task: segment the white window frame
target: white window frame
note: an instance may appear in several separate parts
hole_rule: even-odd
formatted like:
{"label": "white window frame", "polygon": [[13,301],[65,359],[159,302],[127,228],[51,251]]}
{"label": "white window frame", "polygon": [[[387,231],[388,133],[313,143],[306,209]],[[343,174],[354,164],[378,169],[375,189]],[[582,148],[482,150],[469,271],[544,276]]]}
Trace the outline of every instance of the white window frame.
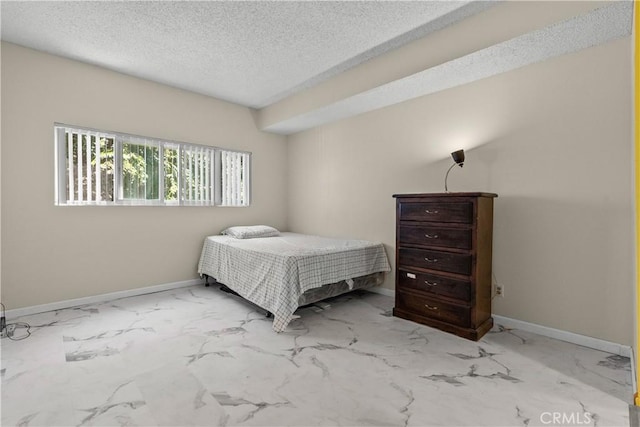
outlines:
{"label": "white window frame", "polygon": [[[252,153],[248,152],[190,143],[146,137],[116,132],[102,131],[84,127],[54,123],[55,159],[55,205],[60,206],[200,206],[213,206],[246,207],[251,205],[251,161]],[[96,141],[100,138],[111,138],[114,142],[114,187],[113,201],[97,200],[83,200],[82,193],[76,198],[67,193],[67,181],[68,177],[67,162],[68,145],[66,132],[95,135]],[[123,179],[123,147],[125,143],[156,146],[159,152],[158,200],[124,198]],[[222,175],[225,167],[221,160],[224,156],[231,154],[242,160],[242,173],[225,175],[240,180],[236,184],[240,196],[232,199],[225,197],[225,190],[221,187],[223,183]],[[165,200],[165,169],[164,158],[166,149],[177,150],[178,186],[176,200]],[[89,188],[93,178],[92,170],[86,177]],[[78,159],[78,170],[82,168],[82,161],[88,161],[88,159]],[[69,194],[74,191],[72,178]],[[187,188],[188,181],[196,186],[195,191],[192,185]],[[71,173],[79,173],[73,166]],[[99,169],[99,162],[95,169]]]}

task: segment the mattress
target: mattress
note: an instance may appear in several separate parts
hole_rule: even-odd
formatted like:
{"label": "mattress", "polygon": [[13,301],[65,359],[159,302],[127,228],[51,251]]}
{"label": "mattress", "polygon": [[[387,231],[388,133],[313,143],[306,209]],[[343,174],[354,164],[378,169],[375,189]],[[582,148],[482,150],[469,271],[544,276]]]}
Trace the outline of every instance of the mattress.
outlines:
{"label": "mattress", "polygon": [[298,306],[299,297],[307,291],[329,284],[344,281],[348,283],[355,278],[379,272],[390,272],[390,266],[383,245],[379,243],[362,240],[338,239],[283,232],[279,236],[263,238],[239,239],[227,236],[210,236],[205,239],[198,267],[199,274],[213,277],[248,300],[274,314],[273,330],[280,332],[286,328]]}

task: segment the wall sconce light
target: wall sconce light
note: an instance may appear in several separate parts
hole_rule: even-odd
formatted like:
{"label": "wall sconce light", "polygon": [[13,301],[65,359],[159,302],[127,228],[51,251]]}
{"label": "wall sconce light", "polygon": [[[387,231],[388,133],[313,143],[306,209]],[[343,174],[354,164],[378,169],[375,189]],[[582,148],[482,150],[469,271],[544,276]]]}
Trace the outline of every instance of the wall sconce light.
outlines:
{"label": "wall sconce light", "polygon": [[454,166],[458,165],[462,168],[464,163],[465,158],[464,151],[465,150],[461,149],[451,153],[452,159],[453,157],[454,162],[449,168],[445,176],[445,192],[449,192],[448,189],[447,182],[449,173]]}

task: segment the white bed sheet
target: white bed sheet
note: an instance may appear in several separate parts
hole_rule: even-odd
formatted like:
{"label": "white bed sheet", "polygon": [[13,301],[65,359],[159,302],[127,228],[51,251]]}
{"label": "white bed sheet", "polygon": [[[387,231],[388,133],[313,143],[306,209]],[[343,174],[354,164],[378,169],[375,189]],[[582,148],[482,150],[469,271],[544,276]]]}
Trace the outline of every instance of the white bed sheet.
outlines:
{"label": "white bed sheet", "polygon": [[205,239],[198,267],[199,274],[205,274],[224,284],[246,299],[271,312],[274,316],[273,329],[278,332],[284,331],[298,306],[298,298],[305,291],[325,285],[378,272],[390,272],[390,266],[383,245],[379,243],[362,240],[338,239],[284,232],[276,237],[245,239],[238,239],[227,236],[210,236]]}

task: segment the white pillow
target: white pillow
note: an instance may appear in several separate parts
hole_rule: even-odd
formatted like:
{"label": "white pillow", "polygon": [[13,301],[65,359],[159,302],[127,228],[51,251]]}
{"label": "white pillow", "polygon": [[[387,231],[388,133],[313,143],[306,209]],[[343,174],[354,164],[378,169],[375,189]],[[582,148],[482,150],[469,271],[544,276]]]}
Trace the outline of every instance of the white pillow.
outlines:
{"label": "white pillow", "polygon": [[280,234],[278,230],[272,227],[264,225],[258,225],[254,226],[238,226],[230,227],[224,230],[223,230],[221,234],[225,235],[239,239],[245,239],[277,236]]}

